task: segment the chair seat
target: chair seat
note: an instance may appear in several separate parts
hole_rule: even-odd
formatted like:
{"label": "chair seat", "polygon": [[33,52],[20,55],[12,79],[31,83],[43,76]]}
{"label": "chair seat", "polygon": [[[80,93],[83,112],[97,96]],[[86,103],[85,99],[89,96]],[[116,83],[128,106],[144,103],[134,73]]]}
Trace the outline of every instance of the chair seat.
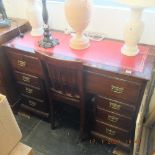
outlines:
{"label": "chair seat", "polygon": [[51,89],[51,97],[56,101],[62,101],[64,103],[69,104],[78,108],[80,108],[80,96],[78,95],[74,95],[74,96],[68,93],[63,94],[65,93],[62,92],[54,89]]}

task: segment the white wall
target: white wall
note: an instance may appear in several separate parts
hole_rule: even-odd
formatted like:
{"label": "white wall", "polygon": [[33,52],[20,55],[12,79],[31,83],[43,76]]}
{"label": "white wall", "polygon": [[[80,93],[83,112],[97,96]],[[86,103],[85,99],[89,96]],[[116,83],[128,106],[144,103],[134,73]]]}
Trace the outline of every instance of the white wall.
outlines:
{"label": "white wall", "polygon": [[[106,34],[107,37],[115,39],[123,39],[123,28],[126,21],[130,13],[129,9],[114,7],[98,6],[94,6],[93,12],[93,16],[91,20],[91,22],[87,29],[89,31],[102,33]],[[63,30],[68,27],[68,23],[67,25],[65,18],[64,13],[63,3],[59,3],[55,2],[47,1],[47,5],[49,14],[49,23],[50,27],[55,28],[53,29]],[[143,13],[143,20],[145,23],[145,28],[144,32],[142,36],[141,43],[143,43],[155,45],[155,11],[145,10]],[[29,0],[4,0],[4,2],[8,16],[12,17],[27,18],[26,16],[27,2]]]}

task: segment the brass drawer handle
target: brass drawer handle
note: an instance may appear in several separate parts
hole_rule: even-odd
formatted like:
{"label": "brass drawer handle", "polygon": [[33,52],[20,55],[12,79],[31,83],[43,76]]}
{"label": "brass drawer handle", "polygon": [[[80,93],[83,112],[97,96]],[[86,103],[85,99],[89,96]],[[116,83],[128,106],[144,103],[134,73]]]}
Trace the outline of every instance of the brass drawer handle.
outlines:
{"label": "brass drawer handle", "polygon": [[38,104],[36,102],[29,100],[28,102],[30,106],[34,107]]}
{"label": "brass drawer handle", "polygon": [[119,87],[113,85],[111,86],[111,90],[113,93],[122,94],[124,92],[124,88],[120,87]]}
{"label": "brass drawer handle", "polygon": [[116,122],[114,123],[118,122],[119,118],[118,118],[114,116],[108,115],[108,120],[112,122]]}
{"label": "brass drawer handle", "polygon": [[18,65],[18,66],[23,67],[24,67],[26,66],[26,62],[21,60],[19,60],[17,61]]}
{"label": "brass drawer handle", "polygon": [[30,83],[30,78],[25,76],[22,76],[22,80],[25,82]]}
{"label": "brass drawer handle", "polygon": [[33,93],[33,89],[27,87],[25,88],[26,92],[26,93],[31,94]]}
{"label": "brass drawer handle", "polygon": [[121,105],[111,102],[109,103],[109,107],[115,110],[118,110],[119,111],[121,107]]}
{"label": "brass drawer handle", "polygon": [[106,128],[106,133],[112,136],[115,136],[116,133],[117,132],[110,129]]}

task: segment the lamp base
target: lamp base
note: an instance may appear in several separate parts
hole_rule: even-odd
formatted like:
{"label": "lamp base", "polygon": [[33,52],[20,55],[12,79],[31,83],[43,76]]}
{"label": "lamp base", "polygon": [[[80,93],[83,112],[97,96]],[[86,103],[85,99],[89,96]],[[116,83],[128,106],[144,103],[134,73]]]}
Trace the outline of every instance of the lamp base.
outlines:
{"label": "lamp base", "polygon": [[89,39],[83,35],[81,36],[75,36],[77,35],[73,36],[70,40],[70,47],[73,49],[80,50],[88,48],[90,46]]}
{"label": "lamp base", "polygon": [[11,25],[11,20],[9,19],[0,19],[0,28],[10,27]]}
{"label": "lamp base", "polygon": [[124,45],[121,49],[121,53],[127,56],[136,56],[139,52],[138,46],[132,47],[131,47]]}
{"label": "lamp base", "polygon": [[50,39],[44,38],[38,42],[40,47],[46,48],[50,48],[55,46],[59,44],[59,41],[56,39]]}

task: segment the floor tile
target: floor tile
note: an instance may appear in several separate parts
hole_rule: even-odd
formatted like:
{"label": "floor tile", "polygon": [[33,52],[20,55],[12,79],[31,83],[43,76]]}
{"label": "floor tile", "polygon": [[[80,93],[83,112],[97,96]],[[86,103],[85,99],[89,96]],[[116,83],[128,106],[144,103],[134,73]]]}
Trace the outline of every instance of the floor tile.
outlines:
{"label": "floor tile", "polygon": [[36,150],[33,151],[35,155],[45,155],[45,154],[40,152]]}
{"label": "floor tile", "polygon": [[25,118],[21,116],[16,116],[17,122],[18,122],[24,136],[22,141],[26,144],[32,147],[35,151],[36,155],[112,155],[113,146],[109,145],[103,144],[98,143],[92,144],[88,141],[80,142],[79,137],[79,124],[76,122],[72,121],[72,119],[65,117],[56,122],[58,125],[56,129],[52,130],[51,131],[50,124],[50,123],[44,121],[34,117],[29,118],[31,119]]}
{"label": "floor tile", "polygon": [[35,126],[40,120],[37,118],[32,116],[28,117],[17,115],[15,115],[16,121],[17,121],[22,133],[23,137],[23,139],[26,138]]}

